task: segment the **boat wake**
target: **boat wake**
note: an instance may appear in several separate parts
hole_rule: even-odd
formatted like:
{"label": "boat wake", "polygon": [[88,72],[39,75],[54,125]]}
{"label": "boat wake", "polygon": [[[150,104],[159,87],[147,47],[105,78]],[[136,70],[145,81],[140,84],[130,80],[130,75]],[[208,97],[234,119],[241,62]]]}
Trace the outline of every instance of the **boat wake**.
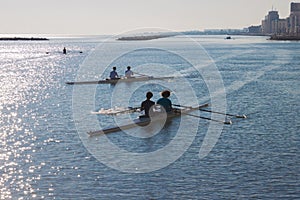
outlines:
{"label": "boat wake", "polygon": [[120,107],[116,106],[113,108],[106,109],[102,108],[98,111],[91,111],[91,114],[95,114],[98,115],[96,114],[109,115],[114,115],[130,113],[134,112],[138,112],[140,111],[139,108],[128,107],[124,108],[126,107]]}

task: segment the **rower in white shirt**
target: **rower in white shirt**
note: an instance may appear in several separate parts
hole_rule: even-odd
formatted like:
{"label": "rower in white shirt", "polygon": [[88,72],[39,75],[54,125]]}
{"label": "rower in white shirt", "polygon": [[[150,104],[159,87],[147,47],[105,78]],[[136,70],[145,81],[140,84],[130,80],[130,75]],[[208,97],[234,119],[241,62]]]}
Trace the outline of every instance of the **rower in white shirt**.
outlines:
{"label": "rower in white shirt", "polygon": [[132,67],[128,66],[126,71],[125,72],[125,77],[127,78],[131,78],[133,75],[133,71],[132,73],[131,68]]}

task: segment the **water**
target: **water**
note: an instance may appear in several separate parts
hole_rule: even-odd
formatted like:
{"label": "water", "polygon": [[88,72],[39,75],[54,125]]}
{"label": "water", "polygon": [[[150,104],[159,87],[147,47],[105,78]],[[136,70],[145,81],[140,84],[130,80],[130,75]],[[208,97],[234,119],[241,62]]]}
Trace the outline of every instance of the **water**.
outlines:
{"label": "water", "polygon": [[[132,42],[109,40],[104,37],[84,37],[54,38],[48,42],[0,42],[0,61],[1,70],[0,123],[0,199],[222,199],[258,199],[300,199],[299,169],[300,161],[299,157],[300,99],[299,85],[300,67],[300,42],[291,42],[269,41],[262,37],[236,37],[232,40],[226,40],[221,36],[195,36],[191,39],[186,37],[166,38],[160,40]],[[185,105],[218,101],[222,101],[222,90],[218,86],[218,75],[209,73],[213,70],[214,66],[218,69],[226,92],[226,108],[216,105],[218,109],[226,109],[228,113],[248,115],[247,119],[232,118],[233,125],[221,127],[221,134],[209,135],[208,131],[212,129],[213,134],[217,132],[220,124],[213,124],[209,121],[187,116],[173,121],[160,131],[159,126],[152,134],[140,128],[108,135],[107,139],[120,148],[132,153],[144,153],[150,156],[137,164],[131,157],[122,158],[113,152],[107,152],[104,137],[88,138],[85,131],[120,123],[124,123],[138,114],[122,115],[116,118],[91,115],[91,111],[118,106],[137,106],[144,99],[145,91],[151,90],[155,93],[153,99],[158,100],[161,89],[168,88],[173,90],[172,101]],[[64,82],[76,80],[93,80],[106,77],[114,64],[122,74],[128,64],[140,72],[156,76],[171,75],[183,75],[180,81],[121,84],[116,86],[105,85],[89,86],[69,86]],[[214,136],[215,144],[209,153],[200,160],[199,151],[208,136]],[[151,152],[156,152],[173,143],[178,136],[179,140],[169,152],[161,151],[159,157],[153,157]],[[141,171],[146,164],[149,168],[165,164],[162,168],[145,173]],[[99,155],[105,157],[115,169],[100,162]],[[220,116],[195,112],[194,114],[215,118]],[[60,53],[65,45],[68,51],[67,56]],[[117,169],[125,167],[133,172],[123,172]],[[122,165],[121,159],[128,161],[128,165]],[[194,126],[199,127],[198,131],[192,131]],[[179,126],[183,135],[178,134]]]}

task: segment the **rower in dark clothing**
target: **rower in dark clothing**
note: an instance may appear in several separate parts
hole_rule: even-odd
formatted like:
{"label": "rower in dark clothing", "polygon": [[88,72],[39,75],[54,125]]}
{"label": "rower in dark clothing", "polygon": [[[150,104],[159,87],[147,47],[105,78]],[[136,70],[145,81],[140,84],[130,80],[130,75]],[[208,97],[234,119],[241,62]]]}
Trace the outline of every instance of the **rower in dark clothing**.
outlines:
{"label": "rower in dark clothing", "polygon": [[110,79],[119,79],[119,76],[116,70],[116,67],[113,67],[113,69],[110,73]]}
{"label": "rower in dark clothing", "polygon": [[153,93],[151,92],[147,92],[146,97],[147,99],[146,100],[142,102],[141,107],[141,111],[143,111],[144,109],[145,115],[139,117],[145,118],[149,118],[149,112],[151,108],[151,107],[155,105],[155,102],[154,102],[150,100],[153,96]]}

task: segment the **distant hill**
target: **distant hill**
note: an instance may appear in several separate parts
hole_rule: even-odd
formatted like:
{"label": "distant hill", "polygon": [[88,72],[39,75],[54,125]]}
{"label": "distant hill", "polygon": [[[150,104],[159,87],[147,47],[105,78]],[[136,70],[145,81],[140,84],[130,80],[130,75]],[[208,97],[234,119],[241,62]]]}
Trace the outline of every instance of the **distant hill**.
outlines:
{"label": "distant hill", "polygon": [[50,40],[46,38],[42,38],[28,37],[2,37],[1,39],[0,37],[0,41],[43,41]]}
{"label": "distant hill", "polygon": [[132,36],[128,36],[117,38],[117,40],[131,41],[138,40],[150,40],[162,38],[174,36],[174,34],[156,34],[152,35],[142,35]]}

